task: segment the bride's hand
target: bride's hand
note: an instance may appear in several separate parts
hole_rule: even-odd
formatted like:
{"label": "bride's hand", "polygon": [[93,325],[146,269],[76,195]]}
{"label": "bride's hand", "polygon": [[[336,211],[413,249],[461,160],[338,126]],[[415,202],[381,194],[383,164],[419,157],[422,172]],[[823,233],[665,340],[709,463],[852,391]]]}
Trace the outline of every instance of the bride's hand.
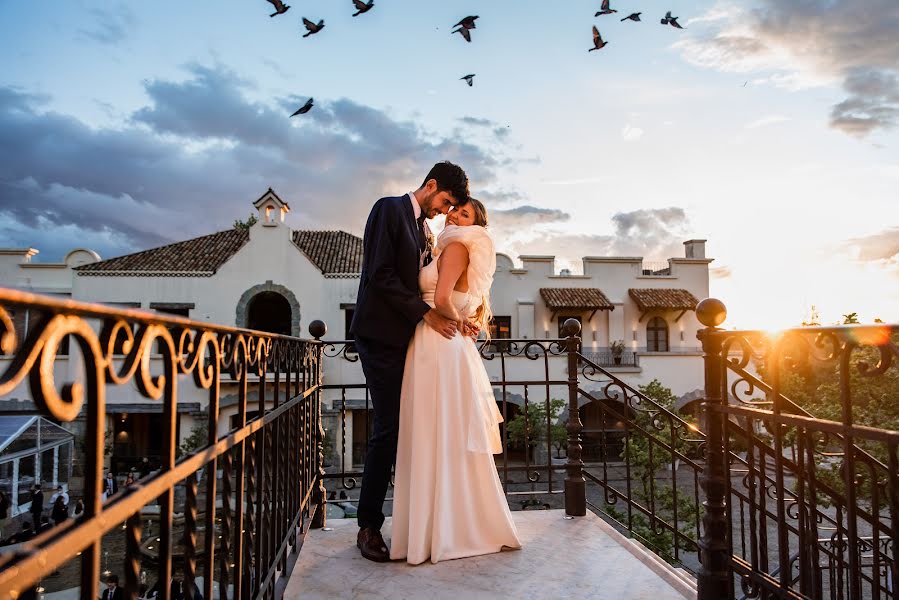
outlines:
{"label": "bride's hand", "polygon": [[442,315],[435,309],[430,309],[423,317],[426,324],[446,338],[451,340],[455,335],[458,328],[457,322]]}
{"label": "bride's hand", "polygon": [[461,326],[461,330],[463,334],[471,338],[476,341],[480,332],[480,327],[476,324],[466,319],[462,322]]}

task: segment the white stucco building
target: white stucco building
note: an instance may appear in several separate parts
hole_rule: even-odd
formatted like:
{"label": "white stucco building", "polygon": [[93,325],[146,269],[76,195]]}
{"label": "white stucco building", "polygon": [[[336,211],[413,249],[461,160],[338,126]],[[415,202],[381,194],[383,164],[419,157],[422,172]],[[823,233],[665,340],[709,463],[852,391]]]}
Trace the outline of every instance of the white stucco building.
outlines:
{"label": "white stucco building", "polygon": [[[345,339],[355,301],[361,264],[361,238],[342,231],[291,230],[284,222],[290,207],[270,189],[253,203],[260,220],[248,229],[232,229],[104,261],[91,250],[75,249],[59,264],[34,262],[37,249],[0,249],[0,285],[91,302],[181,315],[203,322],[249,327],[307,337],[309,323],[319,318],[328,325],[327,339]],[[693,311],[697,300],[708,296],[708,263],[704,239],[685,242],[685,257],[671,258],[666,266],[648,266],[638,257],[584,257],[582,275],[555,272],[553,256],[521,256],[519,264],[500,254],[492,295],[497,337],[536,339],[559,336],[560,323],[573,316],[583,324],[584,352],[634,386],[658,378],[680,396],[702,387],[702,361],[695,336],[699,325]],[[141,457],[157,454],[161,442],[153,433],[162,416],[159,403],[143,399],[134,387],[109,388],[107,428],[113,433],[114,470],[125,469]],[[365,442],[366,408],[363,390],[330,390],[326,399],[326,427],[331,430],[336,452],[342,448],[346,464],[359,463]],[[184,377],[178,391],[180,439],[187,437],[197,421],[206,418],[207,393]],[[333,357],[325,362],[325,383],[363,383],[360,364]],[[532,360],[521,356],[505,361],[506,380],[524,380],[544,376]],[[219,433],[228,429],[236,412],[236,385],[224,375]],[[519,385],[504,389],[511,402],[538,401],[546,397],[545,387]],[[29,391],[23,385],[7,398],[0,398],[0,410],[29,410]],[[59,378],[73,378],[80,367],[76,353],[59,357],[56,368]],[[550,360],[551,378],[567,379],[564,357]],[[492,380],[499,381],[502,370],[499,360],[486,361]],[[619,365],[608,348],[617,341],[624,345]],[[17,327],[24,332],[32,315],[13,315]],[[564,390],[552,389],[550,395],[559,398]],[[345,407],[346,419],[338,418]]]}

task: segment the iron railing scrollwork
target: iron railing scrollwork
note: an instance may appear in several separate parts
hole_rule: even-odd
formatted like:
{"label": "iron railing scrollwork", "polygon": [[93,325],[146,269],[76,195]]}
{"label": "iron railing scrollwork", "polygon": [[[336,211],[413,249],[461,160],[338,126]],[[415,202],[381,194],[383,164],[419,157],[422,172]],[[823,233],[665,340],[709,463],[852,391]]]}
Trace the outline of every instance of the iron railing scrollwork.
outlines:
{"label": "iron railing scrollwork", "polygon": [[[158,597],[167,600],[173,575],[182,580],[185,596],[191,599],[202,572],[202,597],[274,598],[289,575],[287,553],[296,551],[309,527],[323,524],[324,500],[321,490],[321,454],[320,399],[322,348],[321,342],[198,322],[188,319],[60,299],[0,288],[0,350],[6,357],[0,379],[0,397],[26,385],[39,413],[63,424],[85,418],[84,516],[66,521],[6,553],[0,546],[0,597],[14,597],[33,592],[38,582],[80,555],[80,598],[98,598],[103,538],[121,526],[125,534],[120,565],[111,565],[121,574],[128,597],[137,597],[143,572],[155,563]],[[107,411],[115,405],[106,401],[109,389],[133,384],[146,401],[161,404],[163,419],[163,458],[161,467],[104,501],[101,488]],[[191,379],[197,389],[208,391],[206,444],[176,461],[176,424],[180,386]],[[223,426],[220,373],[230,372],[238,387],[235,427]],[[71,380],[57,381],[54,366],[57,350],[69,338],[70,355],[80,354],[79,371]],[[154,502],[159,504],[158,529],[149,545],[141,509]],[[27,308],[34,316],[25,337],[17,336],[9,308]],[[251,371],[260,377],[252,386],[259,403],[251,407],[248,378]],[[266,373],[274,373],[274,385],[267,385]]]}
{"label": "iron railing scrollwork", "polygon": [[[890,325],[795,328],[774,334],[757,331],[727,331],[716,328],[723,319],[724,305],[707,305],[705,312],[697,310],[707,328],[700,333],[706,352],[706,400],[703,410],[708,423],[720,424],[708,429],[709,445],[730,459],[725,463],[706,462],[706,476],[726,486],[706,502],[724,500],[727,530],[705,529],[703,560],[725,561],[726,579],[720,579],[720,570],[700,572],[700,598],[733,598],[739,588],[743,597],[830,598],[896,598],[895,582],[899,581],[899,471],[896,459],[899,431],[878,427],[886,422],[896,423],[896,403],[899,326]],[[892,407],[880,413],[870,407],[881,401]]]}

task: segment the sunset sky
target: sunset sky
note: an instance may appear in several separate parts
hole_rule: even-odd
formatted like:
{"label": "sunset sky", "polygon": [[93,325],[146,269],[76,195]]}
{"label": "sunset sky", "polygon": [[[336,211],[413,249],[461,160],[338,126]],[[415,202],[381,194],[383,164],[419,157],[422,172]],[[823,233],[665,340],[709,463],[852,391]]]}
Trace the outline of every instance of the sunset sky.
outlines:
{"label": "sunset sky", "polygon": [[[295,0],[287,14],[272,19],[265,0],[223,0],[216,2],[50,0],[38,3],[0,0],[0,247],[37,247],[42,261],[59,261],[71,248],[87,246],[106,258],[229,228],[270,185],[291,207],[292,228],[340,228],[360,235],[371,202],[415,188],[432,163],[445,158],[460,163],[470,174],[472,193],[487,203],[500,250],[510,254],[556,254],[558,268],[578,269],[583,255],[628,255],[655,261],[683,254],[683,240],[705,237],[711,264],[711,292],[731,309],[726,326],[770,328],[799,324],[815,304],[825,324],[857,311],[863,321],[899,321],[899,5],[896,0],[790,1],[612,0],[619,14],[593,18],[600,0],[555,2],[528,0],[379,0],[369,13],[353,18],[351,0]],[[480,15],[470,44],[450,32],[452,24],[468,14]],[[327,24],[320,33],[303,39],[303,16]],[[588,52],[594,23],[609,44],[599,52]],[[311,95],[317,104],[306,116],[287,117]],[[678,16],[684,31],[659,24],[668,9]],[[640,10],[641,23],[618,20]],[[458,78],[476,73],[472,88]]]}

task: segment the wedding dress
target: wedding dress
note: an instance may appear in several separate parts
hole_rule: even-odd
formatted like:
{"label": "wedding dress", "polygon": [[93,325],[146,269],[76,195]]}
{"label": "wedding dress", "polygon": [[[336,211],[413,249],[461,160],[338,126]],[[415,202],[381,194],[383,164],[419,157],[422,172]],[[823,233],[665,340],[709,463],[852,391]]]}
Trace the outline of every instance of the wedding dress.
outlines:
{"label": "wedding dress", "polygon": [[[484,365],[473,340],[460,334],[449,340],[422,322],[417,327],[407,352],[402,392],[392,520],[391,560],[406,559],[411,565],[498,552],[504,547],[521,548],[520,542],[492,455],[502,452],[498,424],[502,421]],[[452,292],[452,301],[461,315],[472,316],[489,290],[495,268],[495,255],[489,234],[481,226],[459,227],[450,224],[438,238],[437,251],[456,241],[464,243],[469,250],[469,293]],[[438,275],[436,259],[420,271],[419,284],[423,300],[433,307]]]}

